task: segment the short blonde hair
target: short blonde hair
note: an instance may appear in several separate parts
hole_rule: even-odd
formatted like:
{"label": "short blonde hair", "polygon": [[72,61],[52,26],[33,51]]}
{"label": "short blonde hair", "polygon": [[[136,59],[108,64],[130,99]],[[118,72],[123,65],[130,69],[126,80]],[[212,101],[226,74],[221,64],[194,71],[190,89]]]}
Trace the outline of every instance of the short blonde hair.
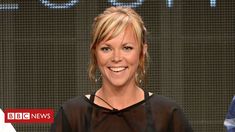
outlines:
{"label": "short blonde hair", "polygon": [[[148,65],[148,51],[144,55],[143,50],[144,44],[146,44],[146,32],[147,32],[141,17],[132,9],[127,7],[121,7],[117,6],[119,7],[112,7],[108,8],[101,14],[97,16],[94,20],[92,27],[92,42],[90,46],[90,62],[88,70],[89,77],[91,80],[95,80],[95,75],[97,68],[97,61],[95,52],[96,50],[96,46],[105,39],[107,41],[112,39],[119,35],[122,32],[129,26],[131,26],[132,30],[133,30],[135,35],[136,35],[137,41],[140,47],[140,53],[139,60],[140,58],[139,65],[137,70],[136,79],[136,85],[140,85],[141,80],[145,82],[146,76],[145,78],[147,63]],[[111,36],[110,32],[112,32]]]}

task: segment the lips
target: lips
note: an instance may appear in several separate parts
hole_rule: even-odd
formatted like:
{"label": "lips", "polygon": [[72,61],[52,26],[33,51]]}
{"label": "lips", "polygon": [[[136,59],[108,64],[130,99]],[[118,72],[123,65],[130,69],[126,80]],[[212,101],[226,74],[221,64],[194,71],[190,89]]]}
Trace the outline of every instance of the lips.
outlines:
{"label": "lips", "polygon": [[128,68],[123,66],[122,66],[120,67],[108,67],[111,71],[116,72],[120,72],[125,70],[126,69]]}

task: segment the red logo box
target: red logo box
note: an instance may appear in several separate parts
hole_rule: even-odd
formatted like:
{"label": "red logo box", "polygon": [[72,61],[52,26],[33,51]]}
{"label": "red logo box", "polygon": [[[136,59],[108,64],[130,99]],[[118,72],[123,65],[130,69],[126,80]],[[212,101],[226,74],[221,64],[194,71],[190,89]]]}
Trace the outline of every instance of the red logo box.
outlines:
{"label": "red logo box", "polygon": [[54,120],[54,113],[53,109],[6,109],[4,110],[5,118],[5,122],[8,123],[52,123]]}

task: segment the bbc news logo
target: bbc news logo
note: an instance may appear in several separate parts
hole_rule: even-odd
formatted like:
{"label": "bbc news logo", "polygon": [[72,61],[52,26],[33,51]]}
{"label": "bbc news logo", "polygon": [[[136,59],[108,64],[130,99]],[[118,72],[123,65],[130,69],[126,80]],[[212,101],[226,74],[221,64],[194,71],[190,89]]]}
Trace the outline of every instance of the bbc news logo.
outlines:
{"label": "bbc news logo", "polygon": [[51,109],[6,109],[5,111],[4,109],[5,118],[5,122],[8,123],[52,123],[54,120],[54,111]]}

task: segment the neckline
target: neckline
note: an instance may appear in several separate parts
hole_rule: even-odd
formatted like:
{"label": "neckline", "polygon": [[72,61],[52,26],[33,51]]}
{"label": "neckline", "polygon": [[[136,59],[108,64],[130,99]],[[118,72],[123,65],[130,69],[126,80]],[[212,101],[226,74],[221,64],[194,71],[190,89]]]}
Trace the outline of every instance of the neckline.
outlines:
{"label": "neckline", "polygon": [[139,105],[144,103],[152,97],[153,97],[154,94],[149,92],[145,92],[144,90],[145,97],[144,95],[144,99],[136,103],[131,105],[119,110],[115,109],[110,109],[99,105],[94,103],[94,102],[95,101],[90,99],[95,97],[93,96],[95,95],[91,94],[87,95],[89,96],[89,99],[86,94],[85,96],[84,94],[84,99],[90,104],[95,107],[103,110],[109,113],[118,113],[130,110],[131,109],[139,106]]}

